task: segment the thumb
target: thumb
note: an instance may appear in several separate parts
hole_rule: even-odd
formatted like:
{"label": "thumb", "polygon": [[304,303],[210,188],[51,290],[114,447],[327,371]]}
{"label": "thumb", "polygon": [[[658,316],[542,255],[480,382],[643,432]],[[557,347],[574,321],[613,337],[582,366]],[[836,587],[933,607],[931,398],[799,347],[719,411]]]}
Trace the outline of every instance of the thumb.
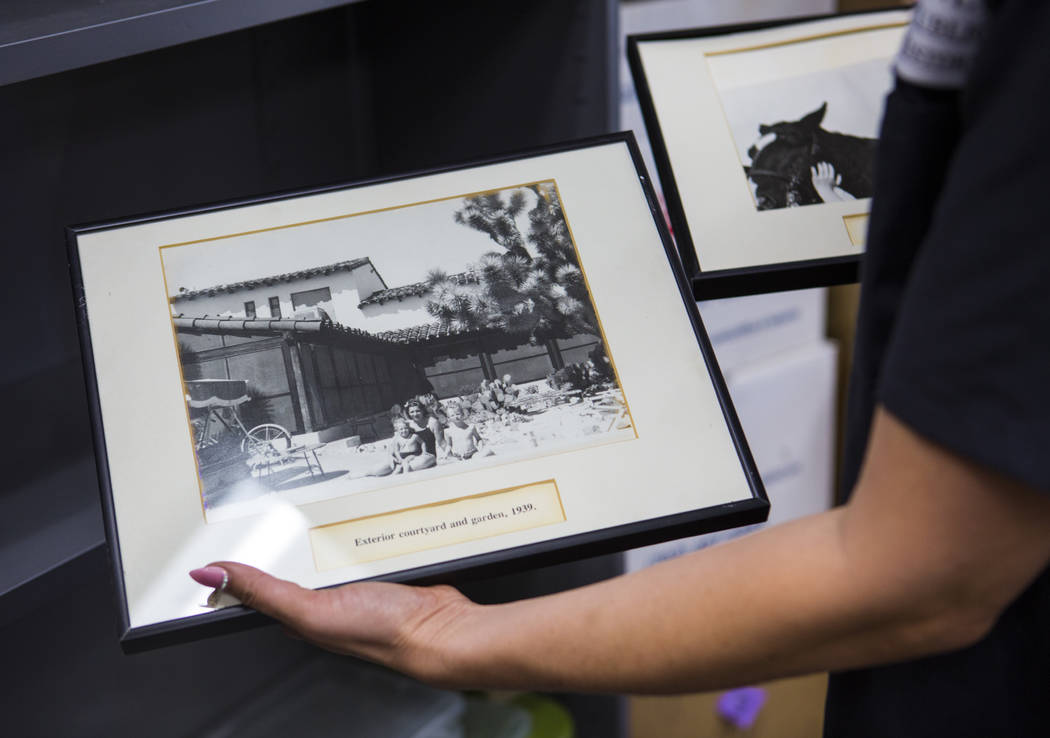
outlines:
{"label": "thumb", "polygon": [[301,587],[292,582],[276,578],[256,568],[239,563],[222,561],[191,571],[189,576],[199,583],[221,590],[237,598],[244,605],[285,623],[297,630],[304,626],[311,610],[310,604],[317,595],[315,591]]}

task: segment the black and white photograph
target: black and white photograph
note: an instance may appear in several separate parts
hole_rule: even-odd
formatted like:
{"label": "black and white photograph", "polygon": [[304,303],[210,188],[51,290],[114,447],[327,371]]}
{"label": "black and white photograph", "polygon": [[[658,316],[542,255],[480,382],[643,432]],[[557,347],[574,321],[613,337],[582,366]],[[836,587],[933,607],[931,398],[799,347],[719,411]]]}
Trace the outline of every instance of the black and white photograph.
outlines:
{"label": "black and white photograph", "polygon": [[757,210],[767,210],[870,198],[873,190],[873,161],[883,100],[892,83],[889,58],[870,60],[816,73],[785,78],[759,84],[718,90],[723,107]]}
{"label": "black and white photograph", "polygon": [[203,503],[209,522],[259,512],[276,496],[286,503],[303,504],[570,449],[636,438],[632,420],[554,181],[539,182],[252,233],[160,248]]}
{"label": "black and white photograph", "polygon": [[747,447],[631,134],[622,133],[387,179],[330,185],[72,227],[68,232],[107,535],[121,604],[122,642],[134,651],[195,637],[250,617],[225,598],[212,602],[187,572],[203,561],[240,560],[312,589],[374,578],[413,581],[549,565],[689,532],[701,533],[765,520],[769,506]]}
{"label": "black and white photograph", "polygon": [[885,97],[893,85],[892,64],[912,11],[894,8],[871,12],[735,26],[674,30],[629,37],[629,58],[677,244],[698,298],[725,297],[856,281],[873,190],[873,163]]}

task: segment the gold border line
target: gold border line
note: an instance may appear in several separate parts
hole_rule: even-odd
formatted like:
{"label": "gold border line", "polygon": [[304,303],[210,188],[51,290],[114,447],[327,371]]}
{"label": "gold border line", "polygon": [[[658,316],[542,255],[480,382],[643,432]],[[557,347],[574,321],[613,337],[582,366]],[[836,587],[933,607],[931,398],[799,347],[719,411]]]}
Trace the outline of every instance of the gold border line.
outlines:
{"label": "gold border line", "polygon": [[876,31],[908,26],[909,21],[888,23],[841,30],[803,36],[792,39],[777,41],[730,49],[725,49],[707,52],[703,52],[704,57],[718,56],[759,50],[813,41],[823,39],[844,36],[859,33]]}
{"label": "gold border line", "polygon": [[552,478],[475,494],[463,496],[446,500],[438,501],[395,510],[313,526],[308,528],[308,533],[316,530],[358,522],[423,509],[453,504],[463,501],[488,497],[546,484],[552,484],[562,512],[563,522],[567,520],[565,515],[564,508],[556,479]]}
{"label": "gold border line", "polygon": [[[163,249],[202,244],[243,236],[338,220],[447,201],[496,193],[546,184],[552,185],[558,197],[564,220],[598,324],[598,328],[628,415],[631,421],[631,428],[635,441],[640,437],[627,399],[627,395],[609,345],[595,299],[588,280],[556,178],[550,178],[512,185],[502,186],[464,194],[460,194],[393,206],[281,225],[163,245],[157,247],[160,257],[167,309],[179,370],[184,406],[186,390],[177,338],[164,264]],[[498,466],[578,452],[607,444],[597,443],[581,448],[544,454],[540,453],[535,456],[508,460]],[[205,524],[209,524],[203,500],[203,481],[201,476],[199,462],[194,451],[194,466],[200,492],[199,496],[202,513]],[[194,440],[194,432],[187,405],[185,411],[191,446]],[[358,491],[363,493],[405,486],[402,484],[393,484]],[[339,499],[352,493],[345,493],[328,499]],[[314,195],[305,195],[295,199],[308,199]],[[447,475],[451,477],[470,471]],[[419,480],[423,483],[428,480]],[[269,203],[258,203],[264,205]]]}

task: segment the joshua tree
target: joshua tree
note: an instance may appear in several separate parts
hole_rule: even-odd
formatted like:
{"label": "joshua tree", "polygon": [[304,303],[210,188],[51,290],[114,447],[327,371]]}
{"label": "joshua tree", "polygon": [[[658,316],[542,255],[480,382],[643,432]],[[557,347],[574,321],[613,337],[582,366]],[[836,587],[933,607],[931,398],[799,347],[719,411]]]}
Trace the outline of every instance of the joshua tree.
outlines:
{"label": "joshua tree", "polygon": [[517,188],[505,203],[499,192],[479,195],[465,199],[462,208],[453,215],[455,222],[466,225],[487,235],[509,255],[530,259],[525,243],[516,222],[516,218],[524,209],[526,202],[525,190]]}
{"label": "joshua tree", "polygon": [[[467,198],[454,216],[456,221],[488,235],[503,250],[487,253],[473,268],[478,282],[461,284],[439,271],[431,272],[427,279],[433,292],[426,309],[444,325],[474,328],[488,327],[529,334],[530,339],[566,337],[580,333],[598,333],[596,318],[556,192],[545,183],[515,190],[506,201],[498,192]],[[528,213],[529,231],[527,237],[522,235],[517,219],[524,211],[529,198],[534,202]]]}

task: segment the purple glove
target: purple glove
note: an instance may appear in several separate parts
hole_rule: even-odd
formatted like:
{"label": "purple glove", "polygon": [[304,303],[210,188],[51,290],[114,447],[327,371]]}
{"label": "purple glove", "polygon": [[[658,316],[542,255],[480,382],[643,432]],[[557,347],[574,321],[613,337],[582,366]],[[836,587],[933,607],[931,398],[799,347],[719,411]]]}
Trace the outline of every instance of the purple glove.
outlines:
{"label": "purple glove", "polygon": [[764,689],[757,687],[745,687],[727,691],[720,696],[717,702],[716,710],[720,717],[735,727],[741,729],[750,728],[755,722],[766,700],[766,693]]}

